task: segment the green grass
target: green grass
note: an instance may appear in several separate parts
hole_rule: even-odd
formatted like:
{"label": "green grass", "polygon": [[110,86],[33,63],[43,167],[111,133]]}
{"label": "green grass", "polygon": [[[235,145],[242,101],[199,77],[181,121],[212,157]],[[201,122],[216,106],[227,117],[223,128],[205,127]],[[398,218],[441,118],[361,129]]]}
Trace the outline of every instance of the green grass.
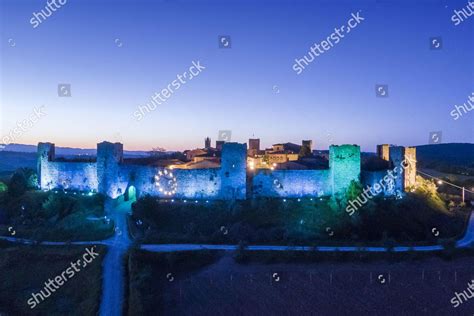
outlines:
{"label": "green grass", "polygon": [[102,260],[105,256],[106,248],[98,245],[94,252],[100,253],[98,257],[71,278],[52,294],[33,309],[31,309],[27,302],[31,297],[32,293],[37,293],[44,288],[44,283],[58,275],[70,266],[70,262],[82,259],[86,246],[54,247],[24,246],[18,246],[1,242],[0,247],[0,314],[13,315],[94,315],[98,313],[101,295],[102,281],[101,275],[102,271]]}
{"label": "green grass", "polygon": [[28,238],[39,240],[64,241],[93,240],[101,240],[113,235],[113,221],[107,224],[104,220],[98,219],[105,215],[103,198],[99,195],[90,196],[70,193],[69,194],[37,191],[28,191],[19,197],[12,197],[8,196],[0,197],[0,208],[6,209],[7,219],[7,224],[0,226],[0,230],[3,235],[8,235],[8,227],[13,227],[16,233],[14,237]]}

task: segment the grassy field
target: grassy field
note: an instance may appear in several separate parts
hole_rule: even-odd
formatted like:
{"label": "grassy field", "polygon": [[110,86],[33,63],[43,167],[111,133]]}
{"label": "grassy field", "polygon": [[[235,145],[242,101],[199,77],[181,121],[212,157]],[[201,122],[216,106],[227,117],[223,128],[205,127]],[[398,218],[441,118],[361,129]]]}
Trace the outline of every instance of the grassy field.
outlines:
{"label": "grassy field", "polygon": [[104,199],[99,195],[90,196],[70,193],[69,194],[37,191],[27,191],[19,197],[13,197],[3,194],[0,198],[0,209],[3,210],[5,219],[3,225],[0,225],[0,235],[10,236],[14,233],[15,237],[29,238],[37,240],[66,241],[89,240],[99,240],[107,238],[113,234],[113,221],[107,222],[104,218]]}
{"label": "grassy field", "polygon": [[190,252],[185,252],[165,254],[155,254],[136,250],[132,250],[129,255],[128,266],[129,283],[127,304],[128,308],[127,315],[161,315],[170,307],[169,297],[166,297],[166,290],[169,284],[188,277],[206,266],[211,264],[217,260],[219,256],[219,252],[209,252],[205,251],[201,252],[197,255]]}
{"label": "grassy field", "polygon": [[32,293],[37,293],[45,287],[44,283],[60,274],[69,267],[70,263],[82,259],[86,246],[50,247],[28,246],[18,246],[2,242],[0,246],[0,315],[97,315],[99,308],[102,283],[101,275],[102,269],[101,264],[106,252],[106,248],[98,245],[95,249],[99,256],[78,272],[52,294],[33,309],[31,309],[27,302],[31,297]]}
{"label": "grassy field", "polygon": [[285,201],[273,199],[250,200],[231,203],[215,201],[194,203],[193,201],[184,202],[160,202],[150,197],[139,200],[133,207],[132,226],[133,235],[143,242],[154,243],[232,243],[264,244],[315,245],[345,243],[363,243],[387,245],[396,242],[409,245],[420,244],[431,244],[445,239],[456,238],[463,234],[469,211],[465,209],[447,210],[442,200],[437,196],[431,196],[431,193],[420,190],[400,200],[378,198],[371,201],[352,216],[343,211],[333,211],[328,200],[290,199]]}
{"label": "grassy field", "polygon": [[[175,260],[165,259],[170,255],[154,253],[136,253],[130,257],[129,273],[132,274],[128,315],[140,315],[149,312],[161,315],[314,315],[315,311],[320,315],[353,315],[356,310],[358,314],[397,315],[454,315],[450,300],[454,293],[464,290],[474,275],[474,260],[471,253],[462,253],[451,260],[444,260],[430,254],[424,254],[410,259],[406,257],[402,260],[388,261],[379,256],[368,260],[356,257],[344,258],[338,254],[328,255],[318,259],[311,254],[293,253],[250,253],[245,263],[236,260],[234,253],[220,252],[212,253],[205,252],[174,253]],[[455,310],[462,315],[468,315],[474,303],[470,300]],[[169,272],[173,278],[166,277]]]}

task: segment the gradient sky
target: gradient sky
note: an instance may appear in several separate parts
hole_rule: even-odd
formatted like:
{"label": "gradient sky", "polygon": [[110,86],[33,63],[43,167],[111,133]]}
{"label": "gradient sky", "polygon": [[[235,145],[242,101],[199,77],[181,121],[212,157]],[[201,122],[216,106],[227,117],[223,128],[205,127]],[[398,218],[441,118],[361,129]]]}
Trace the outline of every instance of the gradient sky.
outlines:
{"label": "gradient sky", "polygon": [[[186,1],[182,0],[154,1],[101,1],[71,0],[35,29],[30,24],[31,16],[45,7],[47,0],[0,0],[1,53],[0,58],[0,117],[1,135],[5,135],[20,121],[29,116],[35,106],[45,105],[46,116],[14,142],[34,144],[40,141],[49,141],[61,146],[94,148],[101,140],[122,141],[127,150],[149,149],[158,145],[172,151],[201,146],[206,135],[216,140],[219,130],[232,130],[232,141],[245,142],[253,135],[262,139],[262,147],[285,141],[300,143],[302,139],[312,139],[315,148],[326,149],[330,143],[360,144],[364,151],[374,151],[377,143],[416,145],[428,143],[429,131],[443,131],[443,142],[474,142],[474,110],[456,121],[449,115],[455,104],[462,104],[474,90],[474,16],[457,26],[450,20],[454,10],[466,7],[467,1],[422,0],[310,1]],[[352,13],[360,10],[364,21],[329,51],[315,59],[300,76],[291,69],[295,58],[302,58],[312,44],[328,37],[336,27],[346,24]],[[183,86],[166,102],[139,122],[133,121],[133,112],[187,69],[194,59],[206,67],[200,75]],[[72,98],[57,97],[58,83],[71,83]],[[389,98],[375,98],[375,84],[389,84]],[[231,35],[232,49],[218,49],[218,35]],[[443,50],[429,50],[429,37],[443,37]],[[117,47],[116,38],[123,44]]]}

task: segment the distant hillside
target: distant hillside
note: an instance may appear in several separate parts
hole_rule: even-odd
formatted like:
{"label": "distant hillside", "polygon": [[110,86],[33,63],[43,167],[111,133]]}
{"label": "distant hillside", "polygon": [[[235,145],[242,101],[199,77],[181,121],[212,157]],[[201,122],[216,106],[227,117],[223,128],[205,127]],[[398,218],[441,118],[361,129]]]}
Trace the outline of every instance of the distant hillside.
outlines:
{"label": "distant hillside", "polygon": [[36,164],[37,162],[36,157],[36,153],[12,152],[0,151],[0,176],[11,173],[17,169],[22,167],[26,167],[36,169]]}
{"label": "distant hillside", "polygon": [[[61,156],[74,156],[85,155],[96,156],[96,149],[84,149],[80,148],[60,147],[56,147],[56,155]],[[13,152],[36,153],[37,151],[37,145],[11,144],[7,145],[1,145],[5,147],[2,148],[3,151]],[[141,157],[150,155],[148,151],[128,151],[124,150],[124,155],[130,157]]]}
{"label": "distant hillside", "polygon": [[474,175],[474,144],[464,143],[450,143],[448,144],[441,144],[416,146],[417,150],[417,156],[418,166],[421,168],[434,169],[442,172],[460,174]]}

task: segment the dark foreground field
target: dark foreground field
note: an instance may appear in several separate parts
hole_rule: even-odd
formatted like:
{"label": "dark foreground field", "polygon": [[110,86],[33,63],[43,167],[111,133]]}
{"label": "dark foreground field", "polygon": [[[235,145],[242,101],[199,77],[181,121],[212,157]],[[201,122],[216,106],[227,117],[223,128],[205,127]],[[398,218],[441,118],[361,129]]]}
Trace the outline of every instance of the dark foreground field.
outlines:
{"label": "dark foreground field", "polygon": [[59,275],[69,267],[71,263],[83,258],[86,246],[43,247],[39,246],[19,246],[1,242],[0,247],[0,315],[94,315],[98,312],[99,308],[102,285],[102,261],[106,253],[105,247],[97,246],[94,250],[100,255],[85,266],[76,267],[79,271],[53,293],[32,309],[28,302],[31,297],[32,293],[39,293],[42,289],[46,296],[48,292],[44,289],[45,283]]}
{"label": "dark foreground field", "polygon": [[[132,255],[131,259],[129,309],[128,315],[136,315],[149,312],[162,315],[430,315],[471,315],[474,308],[474,298],[454,308],[450,301],[455,292],[461,292],[467,289],[467,283],[474,279],[474,258],[472,254],[448,261],[437,258],[405,261],[401,263],[373,262],[266,263],[251,260],[245,264],[237,263],[230,253],[215,254],[205,252],[201,254],[176,254],[170,255],[145,253]],[[189,264],[193,257],[200,265],[194,267]]]}

